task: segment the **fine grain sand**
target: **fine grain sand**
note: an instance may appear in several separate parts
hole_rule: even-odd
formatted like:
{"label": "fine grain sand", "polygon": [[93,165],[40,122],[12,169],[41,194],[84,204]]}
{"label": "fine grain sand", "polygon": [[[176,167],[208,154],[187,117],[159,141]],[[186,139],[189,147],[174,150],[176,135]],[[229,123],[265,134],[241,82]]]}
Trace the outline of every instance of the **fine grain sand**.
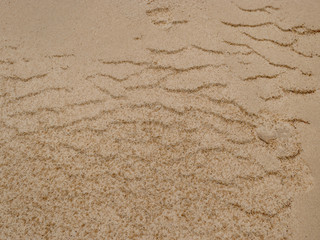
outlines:
{"label": "fine grain sand", "polygon": [[1,0],[0,6],[0,239],[263,239],[320,239],[320,93],[320,0],[297,1],[281,0],[249,1],[203,0],[199,1],[85,0],[31,0],[17,1]]}

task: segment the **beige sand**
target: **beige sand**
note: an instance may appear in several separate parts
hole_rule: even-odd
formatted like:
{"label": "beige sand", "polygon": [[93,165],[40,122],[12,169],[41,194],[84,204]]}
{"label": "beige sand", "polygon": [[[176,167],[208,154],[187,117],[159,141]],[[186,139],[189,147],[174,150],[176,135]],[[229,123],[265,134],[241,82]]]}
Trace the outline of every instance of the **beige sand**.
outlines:
{"label": "beige sand", "polygon": [[0,239],[314,239],[320,239],[320,149],[320,96],[319,92],[320,60],[320,2],[316,0],[300,1],[239,1],[211,0],[195,1],[120,0],[115,1],[35,0],[16,1],[2,0],[0,4],[0,157]]}

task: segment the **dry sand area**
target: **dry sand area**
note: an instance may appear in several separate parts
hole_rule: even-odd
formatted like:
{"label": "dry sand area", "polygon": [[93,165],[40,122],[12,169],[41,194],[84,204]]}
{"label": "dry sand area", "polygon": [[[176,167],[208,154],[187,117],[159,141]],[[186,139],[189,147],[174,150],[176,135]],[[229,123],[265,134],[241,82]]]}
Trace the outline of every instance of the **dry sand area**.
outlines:
{"label": "dry sand area", "polygon": [[185,240],[228,239],[320,239],[320,6],[320,0],[295,1],[291,0],[240,1],[218,0],[181,1],[165,0],[87,0],[26,0],[22,1],[0,0],[0,239],[124,239],[181,239]]}

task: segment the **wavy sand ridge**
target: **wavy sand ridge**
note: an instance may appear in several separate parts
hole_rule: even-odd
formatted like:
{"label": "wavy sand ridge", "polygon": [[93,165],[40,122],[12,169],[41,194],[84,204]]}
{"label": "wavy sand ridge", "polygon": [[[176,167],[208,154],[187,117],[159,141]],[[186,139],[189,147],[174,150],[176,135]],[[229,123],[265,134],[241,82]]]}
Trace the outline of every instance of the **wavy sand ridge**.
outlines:
{"label": "wavy sand ridge", "polygon": [[[219,46],[210,47],[194,43],[171,49],[144,47],[147,55],[146,59],[90,58],[84,60],[74,52],[52,54],[35,59],[23,57],[19,47],[1,45],[1,94],[0,180],[2,191],[0,202],[0,238],[7,239],[287,239],[291,237],[290,221],[292,204],[296,195],[307,190],[312,184],[310,171],[301,156],[303,151],[298,131],[300,124],[310,124],[306,119],[278,113],[274,109],[288,99],[305,98],[318,93],[317,73],[308,63],[319,60],[319,53],[302,51],[298,47],[300,37],[319,35],[318,30],[307,26],[282,27],[275,22],[243,23],[220,21],[223,28],[243,37],[235,40],[222,36]],[[168,8],[151,1],[147,4],[146,16],[156,28],[164,24],[163,32],[191,23],[192,18],[178,23]],[[271,16],[282,8],[270,5],[254,8],[247,8],[233,4],[235,12],[240,10],[246,14],[264,14]],[[259,36],[260,29],[265,27],[293,35],[295,40],[287,41]],[[266,48],[281,51],[283,57],[273,58],[267,55]]]}

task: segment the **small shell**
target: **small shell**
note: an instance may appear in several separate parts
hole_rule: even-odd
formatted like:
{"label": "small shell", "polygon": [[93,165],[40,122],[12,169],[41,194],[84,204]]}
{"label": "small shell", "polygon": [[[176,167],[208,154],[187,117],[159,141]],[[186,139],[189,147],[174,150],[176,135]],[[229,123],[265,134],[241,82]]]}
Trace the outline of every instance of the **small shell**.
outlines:
{"label": "small shell", "polygon": [[257,135],[259,138],[260,139],[266,143],[269,143],[273,140],[277,138],[277,132],[273,129],[269,129],[265,127],[261,127],[256,130],[257,134]]}

